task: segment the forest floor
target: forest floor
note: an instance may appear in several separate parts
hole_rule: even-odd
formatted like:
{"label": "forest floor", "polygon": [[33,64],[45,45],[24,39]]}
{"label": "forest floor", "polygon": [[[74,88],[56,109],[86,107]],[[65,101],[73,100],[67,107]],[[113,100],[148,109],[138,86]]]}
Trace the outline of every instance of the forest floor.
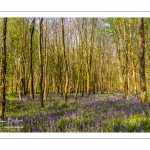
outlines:
{"label": "forest floor", "polygon": [[116,93],[110,94],[100,94],[88,96],[80,97],[79,95],[77,100],[74,100],[73,96],[70,96],[67,103],[64,101],[62,96],[54,94],[51,94],[45,102],[44,100],[45,109],[41,108],[39,100],[39,94],[35,95],[35,101],[30,101],[29,96],[24,96],[22,101],[18,100],[18,96],[14,94],[8,94],[6,98],[7,99],[6,106],[5,121],[0,123],[0,132],[150,132],[150,104],[146,106],[140,104],[140,100],[132,97],[131,96],[130,100],[123,99],[120,95]]}

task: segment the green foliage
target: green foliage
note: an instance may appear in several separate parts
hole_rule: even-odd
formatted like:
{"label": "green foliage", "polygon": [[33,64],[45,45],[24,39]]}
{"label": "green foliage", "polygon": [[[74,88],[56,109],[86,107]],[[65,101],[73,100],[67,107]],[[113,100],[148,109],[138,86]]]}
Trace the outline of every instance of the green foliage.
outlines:
{"label": "green foliage", "polygon": [[91,118],[89,117],[84,118],[78,117],[75,119],[75,123],[79,130],[85,130],[83,129],[87,127],[90,126],[91,120]]}
{"label": "green foliage", "polygon": [[68,106],[66,102],[63,102],[58,104],[57,109],[63,109],[68,107]]}
{"label": "green foliage", "polygon": [[61,132],[65,131],[67,126],[68,127],[70,126],[68,125],[72,122],[72,118],[66,118],[62,117],[64,118],[58,119],[60,120],[56,122],[56,124],[59,128]]}
{"label": "green foliage", "polygon": [[6,100],[12,101],[17,100],[17,96],[19,96],[15,93],[7,93],[6,96]]}
{"label": "green foliage", "polygon": [[127,119],[126,120],[122,119],[120,119],[120,121],[115,122],[115,127],[114,125],[115,132],[121,131],[124,132],[150,132],[150,117],[145,118],[141,116],[137,115],[133,115],[131,116]]}

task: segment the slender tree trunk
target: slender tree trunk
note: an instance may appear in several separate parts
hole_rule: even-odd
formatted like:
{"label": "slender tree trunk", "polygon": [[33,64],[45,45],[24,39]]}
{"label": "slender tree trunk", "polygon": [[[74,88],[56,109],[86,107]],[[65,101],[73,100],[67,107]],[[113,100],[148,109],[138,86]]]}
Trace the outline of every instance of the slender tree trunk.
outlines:
{"label": "slender tree trunk", "polygon": [[22,38],[21,47],[20,62],[20,72],[19,87],[19,99],[22,100],[22,96],[26,93],[24,93],[25,89],[25,55],[24,57],[25,53],[24,51],[25,47],[25,27],[24,26],[25,22],[23,18],[22,20],[22,26],[23,24],[22,33]]}
{"label": "slender tree trunk", "polygon": [[139,24],[139,47],[140,45],[139,54],[140,70],[139,69],[140,77],[140,83],[141,99],[141,104],[148,105],[147,93],[146,84],[145,69],[145,48],[144,33],[144,20],[143,18],[139,18],[138,20]]}
{"label": "slender tree trunk", "polygon": [[5,100],[6,88],[6,41],[7,25],[7,18],[4,18],[3,21],[2,37],[2,44],[1,53],[1,57],[0,72],[0,117],[3,121],[4,120],[5,108],[5,102],[6,98]]}
{"label": "slender tree trunk", "polygon": [[61,18],[62,31],[62,35],[63,49],[64,56],[65,70],[65,86],[64,97],[64,101],[67,102],[67,97],[69,82],[69,78],[68,69],[68,65],[66,53],[65,46],[65,41],[64,28],[64,20],[65,19]]}
{"label": "slender tree trunk", "polygon": [[124,98],[129,99],[129,84],[128,75],[128,71],[129,67],[128,69],[129,65],[128,67],[129,58],[127,57],[129,57],[128,48],[127,38],[126,31],[127,33],[126,28],[125,19],[124,18],[122,19],[123,23],[123,29],[124,33],[123,31],[124,46],[125,56],[124,54],[125,58],[125,62],[124,75],[124,96],[123,94]]}
{"label": "slender tree trunk", "polygon": [[136,79],[137,81],[136,77],[137,79],[136,74],[136,67],[132,62],[133,68],[133,81],[134,89],[133,87],[134,91],[134,95],[137,99],[138,98],[137,89],[137,83]]}
{"label": "slender tree trunk", "polygon": [[[77,81],[76,82],[75,93],[74,98],[77,99],[77,95],[79,87],[80,74],[81,71],[78,71]],[[80,70],[81,70],[81,69],[80,68]]]}
{"label": "slender tree trunk", "polygon": [[46,19],[46,32],[45,45],[45,66],[44,79],[44,83],[45,81],[44,86],[44,100],[47,100],[48,92],[47,85],[48,87],[47,82],[48,82],[47,77],[47,72],[48,58],[48,46],[47,48],[48,42],[48,19]]}
{"label": "slender tree trunk", "polygon": [[41,107],[44,108],[43,93],[43,66],[42,51],[42,31],[43,27],[42,29],[43,18],[40,18],[39,25],[39,40],[38,44],[39,52],[39,58],[40,72],[39,88],[40,92],[40,97]]}
{"label": "slender tree trunk", "polygon": [[137,89],[137,84],[136,69],[136,63],[135,62],[136,58],[134,57],[136,57],[132,42],[132,37],[133,39],[132,34],[133,36],[132,31],[131,25],[132,23],[132,19],[130,18],[129,26],[130,32],[129,37],[130,35],[130,42],[129,42],[131,54],[130,53],[131,57],[132,71],[132,85],[133,83],[132,90],[132,95],[137,98],[138,98]]}
{"label": "slender tree trunk", "polygon": [[31,23],[30,32],[30,97],[33,102],[34,98],[34,92],[33,77],[33,66],[32,68],[33,62],[33,37],[35,22],[35,18],[33,18]]}

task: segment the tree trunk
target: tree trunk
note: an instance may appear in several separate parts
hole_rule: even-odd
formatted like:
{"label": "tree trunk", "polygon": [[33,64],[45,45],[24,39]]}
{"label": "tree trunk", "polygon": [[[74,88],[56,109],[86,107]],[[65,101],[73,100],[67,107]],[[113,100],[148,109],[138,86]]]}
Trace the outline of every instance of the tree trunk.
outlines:
{"label": "tree trunk", "polygon": [[123,72],[124,76],[124,96],[123,94],[124,98],[129,99],[129,79],[128,81],[129,77],[128,79],[128,73],[129,67],[128,69],[129,65],[128,67],[129,58],[127,57],[129,57],[128,48],[127,38],[126,31],[127,33],[126,27],[126,23],[124,18],[122,19],[123,25],[123,34],[124,44],[124,48],[125,54],[124,55],[125,59],[124,74]]}
{"label": "tree trunk", "polygon": [[3,19],[3,23],[2,38],[2,42],[1,57],[0,72],[0,117],[3,121],[4,120],[5,106],[5,102],[6,86],[6,40],[7,24],[7,18],[5,18]]}
{"label": "tree trunk", "polygon": [[134,91],[133,95],[137,98],[138,98],[137,89],[137,81],[136,77],[137,79],[136,74],[136,65],[135,67],[134,63],[132,63],[133,71],[133,84],[134,88],[133,86]]}
{"label": "tree trunk", "polygon": [[139,24],[139,47],[140,45],[139,54],[140,70],[139,69],[140,77],[140,83],[141,99],[141,104],[148,105],[147,93],[146,84],[145,69],[145,48],[144,33],[144,20],[143,18],[139,18],[138,20]]}
{"label": "tree trunk", "polygon": [[47,85],[48,87],[47,82],[48,82],[47,77],[47,72],[48,58],[48,45],[47,47],[48,43],[48,19],[46,19],[46,31],[45,44],[45,65],[44,63],[45,67],[44,78],[44,83],[45,81],[44,86],[44,100],[47,100],[48,92],[48,90]]}
{"label": "tree trunk", "polygon": [[43,66],[42,51],[42,26],[43,18],[40,18],[39,25],[39,40],[38,44],[39,52],[39,58],[40,72],[39,89],[40,91],[40,97],[41,107],[44,108],[43,93]]}
{"label": "tree trunk", "polygon": [[25,43],[25,39],[26,41],[25,36],[25,21],[26,20],[22,19],[22,27],[23,25],[22,32],[22,39],[21,46],[20,61],[20,72],[19,87],[19,99],[22,100],[22,97],[25,93],[25,51],[24,53],[25,49],[25,45],[26,47]]}
{"label": "tree trunk", "polygon": [[78,71],[77,79],[76,83],[75,92],[74,98],[77,99],[77,97],[79,86],[80,75],[81,69]]}
{"label": "tree trunk", "polygon": [[65,41],[64,28],[64,20],[65,19],[61,18],[62,31],[62,35],[63,49],[64,58],[65,68],[65,80],[66,78],[65,82],[65,86],[64,97],[64,101],[67,102],[67,95],[69,83],[69,78],[68,69],[68,65],[66,53],[65,46]]}
{"label": "tree trunk", "polygon": [[32,68],[33,62],[33,46],[32,48],[33,43],[32,40],[33,42],[33,37],[35,22],[35,18],[33,18],[31,23],[30,32],[30,97],[33,102],[34,98],[34,92],[33,77],[33,66]]}

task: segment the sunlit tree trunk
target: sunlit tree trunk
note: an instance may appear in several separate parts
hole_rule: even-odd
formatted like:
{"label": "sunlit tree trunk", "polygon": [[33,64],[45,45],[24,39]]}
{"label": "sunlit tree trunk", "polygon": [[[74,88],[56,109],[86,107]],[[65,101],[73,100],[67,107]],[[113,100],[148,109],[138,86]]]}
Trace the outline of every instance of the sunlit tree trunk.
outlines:
{"label": "sunlit tree trunk", "polygon": [[125,60],[124,71],[123,75],[124,73],[124,96],[123,94],[124,98],[129,99],[129,80],[128,73],[129,67],[128,69],[129,66],[128,65],[129,59],[128,46],[127,36],[126,33],[127,35],[126,24],[124,17],[122,20],[123,26],[123,32],[124,46],[124,52]]}
{"label": "sunlit tree trunk", "polygon": [[26,27],[25,29],[26,25],[25,27],[26,22],[24,21],[26,21],[23,17],[21,20],[22,28],[22,32],[21,45],[20,60],[20,72],[19,87],[19,99],[22,100],[22,96],[25,94],[27,94],[25,88],[27,81],[26,82],[25,70],[26,72],[25,67],[25,60],[26,62],[25,58],[26,52],[25,54],[26,44]]}
{"label": "sunlit tree trunk", "polygon": [[79,69],[78,72],[77,79],[75,87],[75,93],[74,98],[77,99],[77,96],[79,87],[80,75],[81,69]]}
{"label": "sunlit tree trunk", "polygon": [[6,90],[6,41],[7,25],[7,18],[4,18],[3,21],[2,38],[2,44],[0,58],[1,59],[0,62],[0,117],[3,121],[4,118],[5,108],[5,102],[6,98],[5,100]]}
{"label": "sunlit tree trunk", "polygon": [[132,32],[132,28],[131,25],[133,24],[133,20],[134,19],[130,18],[129,23],[129,32],[130,30],[129,38],[130,42],[129,40],[129,47],[130,51],[131,55],[130,53],[131,57],[132,71],[132,95],[137,98],[138,97],[137,92],[137,82],[136,67],[137,67],[136,62],[136,57],[135,52],[132,41],[133,37],[131,36],[133,36]]}
{"label": "sunlit tree trunk", "polygon": [[67,97],[69,82],[69,78],[68,69],[68,65],[66,53],[65,45],[65,41],[64,26],[64,20],[65,19],[61,18],[62,33],[62,37],[63,47],[64,61],[65,67],[65,86],[64,97],[64,101],[67,102]]}
{"label": "sunlit tree trunk", "polygon": [[139,69],[140,77],[140,84],[141,100],[141,104],[148,105],[147,93],[146,84],[145,69],[145,48],[144,33],[144,20],[143,18],[139,18],[138,20],[139,24],[139,54],[140,70]]}
{"label": "sunlit tree trunk", "polygon": [[20,59],[20,72],[19,87],[19,99],[22,100],[22,97],[24,93],[24,88],[23,90],[24,86],[24,21],[21,23],[23,23],[22,36],[21,48]]}
{"label": "sunlit tree trunk", "polygon": [[133,71],[133,76],[132,74],[133,78],[133,84],[134,88],[132,89],[134,89],[134,93],[133,93],[136,98],[138,98],[137,89],[137,82],[136,69],[136,65],[135,67],[134,63],[132,63]]}
{"label": "sunlit tree trunk", "polygon": [[32,68],[33,62],[33,37],[35,22],[35,18],[33,18],[31,23],[30,32],[30,96],[31,100],[34,100],[34,91],[33,76],[33,66]]}
{"label": "sunlit tree trunk", "polygon": [[39,87],[40,93],[40,97],[41,107],[44,108],[43,93],[43,66],[42,51],[42,34],[43,32],[42,31],[43,27],[42,29],[43,24],[42,26],[43,20],[43,18],[40,18],[39,23],[39,39],[38,44],[39,54],[39,58],[40,72]]}
{"label": "sunlit tree trunk", "polygon": [[44,100],[47,100],[48,92],[48,90],[47,85],[48,87],[47,81],[48,83],[47,74],[48,60],[48,19],[46,19],[46,31],[45,44],[45,65],[44,63],[45,67],[44,78]]}
{"label": "sunlit tree trunk", "polygon": [[[89,95],[90,95],[90,84],[91,80],[90,82],[91,76],[90,70],[91,68],[91,61],[92,57],[91,53],[90,51],[89,53],[88,41],[87,37],[88,39],[87,35],[88,37],[87,33],[88,35],[87,30],[88,30],[87,27],[88,26],[87,22],[87,18],[83,18],[84,28],[84,39],[83,39],[85,42],[84,47],[86,54],[86,94]],[[91,49],[89,50],[91,51]]]}

